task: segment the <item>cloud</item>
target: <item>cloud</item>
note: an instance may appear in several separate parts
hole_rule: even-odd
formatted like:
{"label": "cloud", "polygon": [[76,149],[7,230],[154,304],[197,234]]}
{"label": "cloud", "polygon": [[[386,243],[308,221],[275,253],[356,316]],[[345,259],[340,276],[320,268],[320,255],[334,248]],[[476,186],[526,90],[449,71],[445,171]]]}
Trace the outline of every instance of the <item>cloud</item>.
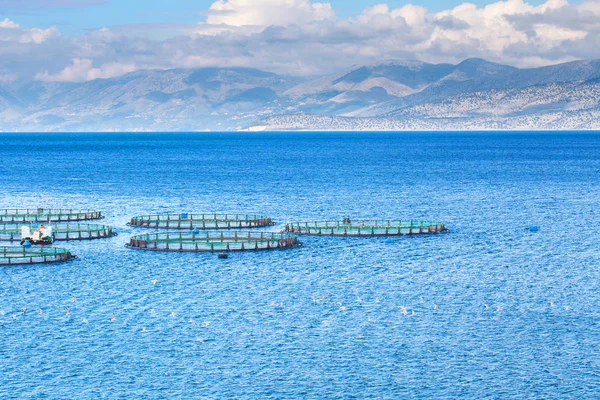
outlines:
{"label": "cloud", "polygon": [[[547,34],[549,25],[543,26],[530,26],[525,29],[517,29],[510,18],[517,16],[532,15],[540,15],[549,10],[561,9],[569,6],[566,0],[550,0],[536,8],[521,0],[508,0],[493,3],[485,7],[480,8],[472,4],[466,3],[453,9],[437,13],[433,19],[438,21],[444,18],[450,18],[466,25],[463,29],[449,29],[438,25],[431,37],[431,43],[441,42],[460,44],[472,42],[477,43],[477,47],[471,50],[495,59],[500,59],[506,56],[506,50],[513,45],[535,41],[536,37],[528,36],[528,30],[536,33]],[[564,31],[555,33],[554,39],[558,41],[572,40],[574,36],[570,32]]]}
{"label": "cloud", "polygon": [[[236,35],[236,44],[245,37],[248,51],[253,48],[251,40],[259,41],[265,47],[259,51],[262,56],[271,48],[273,60],[292,56],[290,67],[304,64],[296,59],[303,54],[310,58],[309,52],[317,54],[303,71],[295,71],[306,74],[326,69],[325,64],[333,68],[339,66],[338,60],[360,63],[389,58],[411,58],[434,62],[456,62],[469,57],[479,57],[520,66],[544,65],[579,58],[570,53],[569,47],[576,43],[585,41],[593,30],[600,29],[600,21],[588,15],[600,15],[600,0],[590,0],[574,5],[565,0],[549,0],[536,7],[522,0],[510,0],[500,1],[481,7],[471,3],[464,3],[456,7],[433,14],[424,7],[412,4],[393,9],[386,4],[379,4],[368,8],[355,18],[336,21],[330,6],[331,15],[314,15],[306,12],[318,4],[306,1],[270,0],[255,2],[248,0],[214,2],[212,9],[223,13],[208,18],[197,33],[212,35]],[[587,58],[600,57],[597,46],[589,46]],[[263,26],[262,30],[248,30],[247,25]],[[585,20],[588,28],[583,30],[579,24]],[[280,25],[284,28],[268,28],[269,25]],[[522,54],[525,47],[530,54]],[[281,13],[286,16],[273,18]]]}
{"label": "cloud", "polygon": [[2,21],[0,21],[0,28],[11,28],[16,29],[20,28],[20,26],[7,18],[6,18]]}
{"label": "cloud", "polygon": [[73,59],[72,64],[55,74],[51,74],[47,71],[37,74],[35,78],[37,80],[47,82],[81,82],[103,78],[109,78],[122,75],[137,70],[136,66],[133,64],[107,63],[97,68],[93,68],[93,61],[89,59]]}
{"label": "cloud", "polygon": [[[522,0],[503,0],[481,7],[469,2],[434,14],[418,4],[394,8],[386,4],[373,5],[352,18],[338,19],[329,3],[304,0],[220,0],[214,2],[208,11],[206,21],[195,25],[127,25],[112,29],[93,30],[76,37],[64,37],[55,29],[24,29],[11,20],[0,21],[0,72],[19,76],[20,80],[37,78],[46,81],[80,81],[114,76],[137,69],[197,68],[211,66],[234,67],[252,67],[289,75],[318,75],[345,70],[349,65],[371,63],[389,59],[414,59],[429,62],[460,62],[466,58],[477,57],[518,66],[540,66],[578,59],[600,58],[600,0],[587,0],[574,4],[561,0],[550,0],[536,7]],[[156,31],[169,32],[170,36],[156,39]]]}
{"label": "cloud", "polygon": [[7,18],[0,22],[0,42],[8,42],[31,43],[41,44],[51,37],[58,34],[58,31],[54,26],[47,29],[31,28],[33,29],[24,29],[20,27],[20,25]]}
{"label": "cloud", "polygon": [[207,25],[225,25],[238,27],[243,26],[263,26],[278,25],[303,24],[314,21],[331,20],[336,17],[329,3],[313,3],[309,0],[218,0],[211,5],[208,12]]}

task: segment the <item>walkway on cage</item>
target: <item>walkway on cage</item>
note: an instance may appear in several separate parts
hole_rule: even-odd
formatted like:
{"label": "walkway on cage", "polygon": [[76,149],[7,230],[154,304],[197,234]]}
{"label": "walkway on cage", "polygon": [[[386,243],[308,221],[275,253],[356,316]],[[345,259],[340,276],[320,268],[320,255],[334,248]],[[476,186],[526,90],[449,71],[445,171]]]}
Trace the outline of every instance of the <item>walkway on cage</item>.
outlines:
{"label": "walkway on cage", "polygon": [[68,249],[54,248],[32,247],[0,247],[0,266],[15,265],[41,264],[68,261],[77,258]]}
{"label": "walkway on cage", "polygon": [[159,229],[186,229],[190,230],[195,229],[205,230],[222,229],[232,229],[255,228],[266,227],[275,225],[274,221],[269,217],[260,215],[248,214],[224,214],[204,213],[200,214],[184,213],[178,214],[159,214],[140,216],[132,218],[128,225],[134,227],[152,228]]}
{"label": "walkway on cage", "polygon": [[[47,225],[52,228],[52,231],[55,241],[88,240],[113,237],[118,234],[109,226],[93,224],[71,223],[51,223]],[[26,225],[32,230],[39,228],[40,224],[30,223],[18,224],[13,223],[9,224],[0,224],[0,241],[21,241],[21,228]]]}
{"label": "walkway on cage", "polygon": [[390,220],[362,220],[347,223],[339,221],[327,221],[305,222],[288,223],[284,232],[302,235],[329,236],[398,236],[409,235],[432,234],[448,231],[443,223],[425,221],[403,220],[396,221]]}
{"label": "walkway on cage", "polygon": [[134,249],[170,252],[229,252],[291,249],[302,246],[296,235],[264,232],[254,232],[220,231],[222,232],[183,233],[175,232],[146,234],[132,237],[127,247]]}
{"label": "walkway on cage", "polygon": [[98,211],[88,210],[60,209],[50,209],[38,208],[36,209],[6,209],[0,210],[0,222],[9,223],[31,222],[36,223],[64,222],[81,221],[103,219],[102,213]]}

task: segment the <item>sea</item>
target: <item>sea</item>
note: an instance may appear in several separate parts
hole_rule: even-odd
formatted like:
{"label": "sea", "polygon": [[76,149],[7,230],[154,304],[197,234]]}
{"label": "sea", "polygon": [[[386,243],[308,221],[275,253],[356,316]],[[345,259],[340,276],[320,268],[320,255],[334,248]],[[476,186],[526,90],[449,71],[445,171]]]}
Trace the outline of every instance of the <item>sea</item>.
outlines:
{"label": "sea", "polygon": [[[60,264],[0,267],[0,399],[591,399],[600,398],[600,132],[403,132],[371,133],[275,132],[271,133],[178,133],[0,134],[0,208],[64,208],[101,210],[119,235],[106,240],[58,242],[79,257]],[[450,232],[429,236],[356,238],[302,237],[303,247],[293,250],[237,253],[224,260],[215,254],[142,252],[125,248],[130,236],[150,231],[126,226],[134,215],[183,212],[210,213],[256,213],[272,217],[279,225],[262,230],[280,232],[287,222],[322,220],[403,219],[445,222]]]}

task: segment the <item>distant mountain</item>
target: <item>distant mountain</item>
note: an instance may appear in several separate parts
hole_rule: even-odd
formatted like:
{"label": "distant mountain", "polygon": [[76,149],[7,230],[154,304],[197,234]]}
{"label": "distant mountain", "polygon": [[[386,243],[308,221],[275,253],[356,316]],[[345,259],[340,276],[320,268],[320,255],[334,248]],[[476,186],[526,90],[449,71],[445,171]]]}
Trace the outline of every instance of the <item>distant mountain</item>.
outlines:
{"label": "distant mountain", "polygon": [[313,79],[283,76],[255,69],[239,68],[211,68],[138,71],[109,79],[99,79],[83,83],[32,82],[16,87],[0,86],[0,131],[113,131],[180,130],[343,129],[475,129],[596,128],[600,109],[600,61],[580,61],[534,69],[520,69],[479,59],[469,59],[457,64],[432,64],[416,61],[390,61],[353,67],[334,75]]}
{"label": "distant mountain", "polygon": [[324,109],[329,114],[348,116],[377,115],[416,103],[425,98],[430,99],[463,92],[469,89],[469,82],[491,80],[500,75],[506,75],[517,69],[477,59],[469,59],[457,65],[445,64],[431,64],[415,61],[390,61],[379,64],[355,67],[345,74],[337,75],[301,84],[285,93],[303,104],[298,111],[306,113],[322,113]]}
{"label": "distant mountain", "polygon": [[593,129],[600,130],[600,80],[595,79],[583,82],[549,83],[545,85],[536,85],[519,89],[494,89],[465,93],[430,102],[407,107],[379,116],[357,117],[328,116],[305,114],[279,115],[266,118],[252,128],[252,130],[482,130],[486,129],[521,130],[552,130]]}
{"label": "distant mountain", "polygon": [[[354,129],[394,130],[402,129],[600,129],[597,118],[600,114],[600,61],[579,61],[533,69],[521,69],[476,59],[469,59],[457,65],[440,64],[434,65],[417,62],[389,62],[377,65],[357,67],[341,76],[330,77],[302,84],[288,91],[297,97],[300,104],[296,112],[268,118],[254,125],[251,129],[315,129],[319,130]],[[352,82],[354,86],[340,88],[340,82]],[[381,95],[379,99],[372,99],[374,90]],[[383,85],[373,86],[374,80],[379,80]],[[403,92],[393,90],[403,84]],[[330,119],[324,116],[343,117]],[[312,94],[306,89],[313,88]]]}
{"label": "distant mountain", "polygon": [[206,68],[202,69],[150,70],[133,72],[116,78],[95,80],[79,84],[33,82],[16,89],[15,95],[26,110],[21,115],[12,119],[5,118],[2,124],[3,130],[110,130],[211,130],[240,128],[261,117],[265,111],[280,112],[284,110],[278,101],[282,93],[297,84],[300,80],[253,69],[235,68]]}

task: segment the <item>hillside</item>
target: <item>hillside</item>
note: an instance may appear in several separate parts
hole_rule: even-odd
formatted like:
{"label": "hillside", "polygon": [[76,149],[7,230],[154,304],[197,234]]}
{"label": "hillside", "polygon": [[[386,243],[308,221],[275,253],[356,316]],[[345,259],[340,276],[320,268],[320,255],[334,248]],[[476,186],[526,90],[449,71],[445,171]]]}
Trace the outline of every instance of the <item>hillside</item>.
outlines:
{"label": "hillside", "polygon": [[597,116],[600,109],[600,61],[580,61],[534,69],[521,69],[476,59],[469,59],[457,64],[431,64],[415,61],[388,61],[369,65],[355,66],[337,74],[312,79],[283,76],[255,69],[237,68],[216,68],[136,71],[116,78],[94,80],[82,83],[29,82],[16,87],[0,85],[0,131],[179,131],[289,129],[557,129],[597,129]]}

